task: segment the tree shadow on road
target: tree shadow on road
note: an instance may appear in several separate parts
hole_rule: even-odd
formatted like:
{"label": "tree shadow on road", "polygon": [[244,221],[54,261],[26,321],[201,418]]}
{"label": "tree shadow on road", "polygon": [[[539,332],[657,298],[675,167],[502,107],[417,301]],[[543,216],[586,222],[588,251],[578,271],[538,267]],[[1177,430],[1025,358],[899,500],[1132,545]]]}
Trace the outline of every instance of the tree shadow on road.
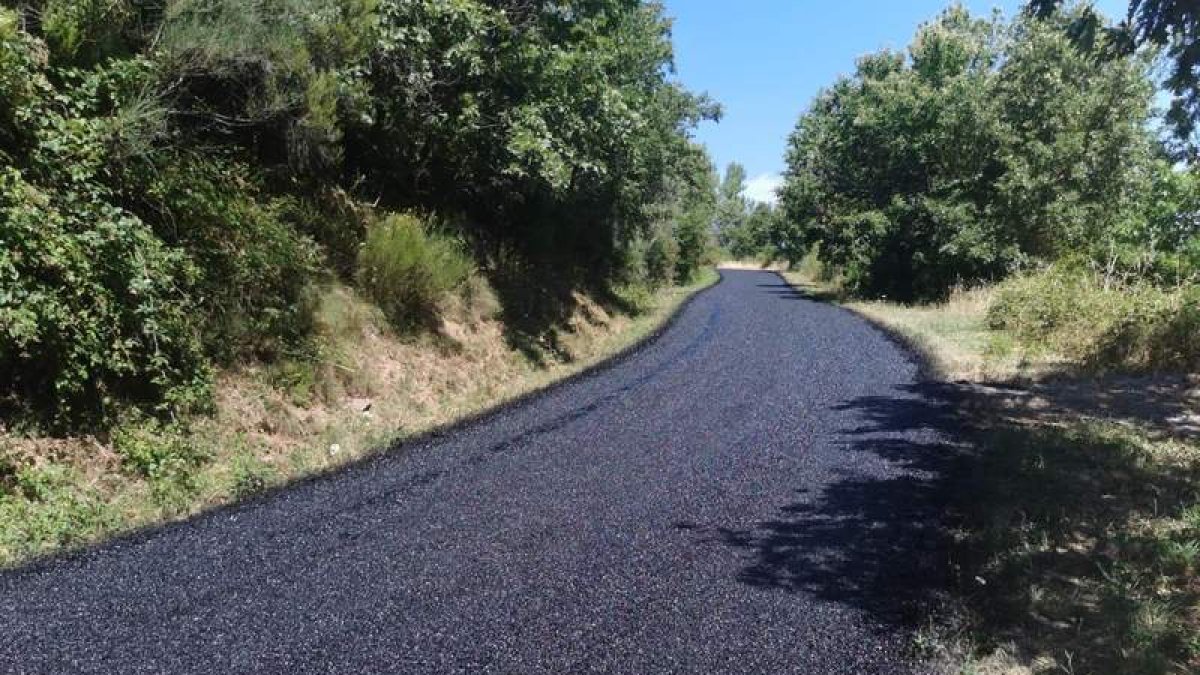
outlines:
{"label": "tree shadow on road", "polygon": [[873,621],[888,626],[914,626],[927,616],[930,606],[943,598],[949,576],[947,531],[943,516],[949,480],[960,464],[961,448],[952,390],[925,383],[897,391],[894,396],[863,397],[834,406],[854,423],[837,434],[842,451],[852,455],[831,481],[812,491],[798,490],[796,502],[780,507],[777,517],[744,531],[720,530],[716,540],[745,551],[750,559],[739,575],[740,581],[753,586],[801,593],[860,609]]}
{"label": "tree shadow on road", "polygon": [[778,283],[766,283],[756,284],[756,288],[762,289],[766,289],[764,292],[781,299],[794,300],[812,300],[810,296],[798,290],[790,284],[782,282]]}
{"label": "tree shadow on road", "polygon": [[832,440],[852,456],[837,464],[849,467],[780,508],[775,517],[746,530],[720,530],[713,539],[747,553],[738,580],[752,586],[799,593],[858,609],[885,630],[923,628],[934,617],[943,640],[964,640],[963,644],[942,643],[948,650],[965,649],[985,657],[998,647],[1027,663],[1050,657],[1078,672],[1197,673],[1200,584],[1196,583],[1200,546],[1200,446],[1189,440],[1158,440],[1131,427],[1078,420],[1067,424],[1052,410],[1002,407],[970,386],[927,383],[898,388],[889,395],[858,398],[834,406],[848,421]]}

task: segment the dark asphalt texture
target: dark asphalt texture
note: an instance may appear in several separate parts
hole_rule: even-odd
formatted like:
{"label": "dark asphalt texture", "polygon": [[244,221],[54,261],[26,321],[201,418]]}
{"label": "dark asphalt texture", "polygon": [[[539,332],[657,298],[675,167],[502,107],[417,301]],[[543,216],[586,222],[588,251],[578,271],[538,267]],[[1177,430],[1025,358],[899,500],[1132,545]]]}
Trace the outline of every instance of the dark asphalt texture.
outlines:
{"label": "dark asphalt texture", "polygon": [[476,423],[402,447],[340,473],[300,484],[255,501],[27,569],[0,573],[0,673],[369,673],[891,673],[920,671],[905,656],[920,601],[939,588],[944,558],[938,524],[946,404],[923,391],[917,364],[888,338],[851,313],[801,297],[772,273],[726,271],[723,282],[692,300],[662,336],[621,361]]}

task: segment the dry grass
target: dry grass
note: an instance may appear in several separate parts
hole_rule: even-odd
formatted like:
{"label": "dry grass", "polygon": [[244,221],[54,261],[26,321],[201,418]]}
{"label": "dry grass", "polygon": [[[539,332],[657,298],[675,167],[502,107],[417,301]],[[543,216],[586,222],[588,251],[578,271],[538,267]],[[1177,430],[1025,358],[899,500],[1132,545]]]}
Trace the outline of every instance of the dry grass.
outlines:
{"label": "dry grass", "polygon": [[[124,446],[112,438],[22,438],[0,432],[0,565],[11,565],[63,549],[86,544],[135,528],[185,517],[288,481],[343,466],[391,444],[478,413],[544,387],[596,364],[655,330],[692,294],[717,280],[712,272],[690,287],[662,290],[637,316],[610,312],[585,295],[575,295],[576,311],[559,330],[545,358],[532,360],[508,344],[496,301],[485,285],[477,283],[466,295],[441,308],[442,322],[436,333],[405,337],[396,334],[378,309],[344,286],[327,289],[316,313],[318,354],[313,358],[226,371],[217,378],[217,413],[182,427],[132,420]],[[141,471],[131,470],[130,457],[159,453],[167,460],[143,462]],[[177,455],[203,458],[196,466],[176,461]]]}
{"label": "dry grass", "polygon": [[867,301],[847,299],[834,284],[817,281],[804,272],[783,272],[784,278],[813,297],[836,301],[888,330],[922,354],[940,379],[951,381],[990,382],[1009,382],[1023,380],[1036,380],[1060,371],[1068,362],[1062,357],[1048,351],[1023,349],[1008,334],[990,329],[987,324],[987,311],[994,297],[994,288],[955,290],[946,302],[923,305],[906,305],[883,301]]}

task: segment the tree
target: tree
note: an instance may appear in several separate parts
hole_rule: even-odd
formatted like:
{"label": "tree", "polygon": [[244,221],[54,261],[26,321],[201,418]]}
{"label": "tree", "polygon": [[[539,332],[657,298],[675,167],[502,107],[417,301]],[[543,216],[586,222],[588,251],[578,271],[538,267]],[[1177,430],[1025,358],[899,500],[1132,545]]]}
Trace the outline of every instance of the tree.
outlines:
{"label": "tree", "polygon": [[[371,226],[398,211],[430,214],[478,257],[472,263],[497,282],[517,277],[536,305],[629,276],[635,246],[659,236],[668,255],[663,278],[688,278],[709,252],[715,187],[709,162],[688,137],[697,122],[720,115],[714,102],[685,90],[674,77],[670,22],[659,2],[629,0],[0,0],[0,414],[14,404],[39,409],[67,425],[86,417],[100,424],[122,403],[167,416],[202,398],[210,363],[307,352],[311,287],[333,274],[362,284],[360,245]],[[374,245],[412,248],[423,239],[415,231]],[[513,294],[502,299],[511,316],[530,316]],[[550,321],[561,321],[560,307],[533,307]]]}
{"label": "tree", "polygon": [[474,226],[469,234],[488,248],[516,247],[527,257],[562,269],[577,266],[602,275],[612,270],[624,243],[644,234],[652,219],[650,205],[663,198],[669,178],[688,160],[687,128],[720,112],[708,99],[692,95],[671,80],[672,58],[668,22],[658,4],[612,0],[572,3],[570,12],[553,2],[493,3],[383,0],[380,5],[379,37],[367,76],[374,109],[354,131],[350,153],[368,169],[372,190],[394,205],[421,204],[464,213]]}
{"label": "tree", "polygon": [[853,292],[909,300],[943,297],[954,285],[998,278],[1031,260],[1052,260],[1072,251],[1088,251],[1109,241],[1121,224],[1140,216],[1138,198],[1153,159],[1153,145],[1147,130],[1151,91],[1144,63],[1131,59],[1106,62],[1074,47],[1061,27],[1075,17],[1059,16],[1056,24],[1026,16],[1012,24],[974,18],[957,6],[920,29],[906,54],[885,51],[862,58],[854,75],[840,80],[819,95],[797,125],[789,143],[787,179],[781,197],[788,221],[780,235],[790,253],[817,245],[823,259],[841,270]]}
{"label": "tree", "polygon": [[[1131,0],[1126,18],[1115,26],[1105,26],[1101,18],[1089,8],[1085,8],[1068,27],[1069,33],[1084,49],[1092,49],[1098,34],[1106,34],[1111,57],[1123,58],[1144,45],[1161,49],[1171,65],[1164,84],[1174,95],[1166,120],[1175,133],[1177,155],[1196,161],[1200,148],[1200,61],[1200,6],[1193,0]],[[1062,9],[1065,0],[1031,0],[1026,8],[1029,13],[1040,18],[1049,18]]]}
{"label": "tree", "polygon": [[791,136],[782,204],[790,219],[799,224],[806,245],[818,245],[827,261],[843,269],[852,288],[861,293],[909,299],[938,296],[960,279],[989,277],[1005,266],[1006,243],[991,234],[983,218],[988,187],[1000,171],[996,159],[999,140],[993,104],[987,92],[995,73],[1000,25],[971,18],[966,11],[956,7],[920,29],[907,55],[887,51],[861,58],[854,76],[842,79],[818,96]]}
{"label": "tree", "polygon": [[736,162],[732,162],[727,167],[718,191],[715,217],[713,225],[719,244],[729,250],[733,240],[740,236],[745,223],[748,205],[743,193],[746,187],[746,172],[744,167]]}

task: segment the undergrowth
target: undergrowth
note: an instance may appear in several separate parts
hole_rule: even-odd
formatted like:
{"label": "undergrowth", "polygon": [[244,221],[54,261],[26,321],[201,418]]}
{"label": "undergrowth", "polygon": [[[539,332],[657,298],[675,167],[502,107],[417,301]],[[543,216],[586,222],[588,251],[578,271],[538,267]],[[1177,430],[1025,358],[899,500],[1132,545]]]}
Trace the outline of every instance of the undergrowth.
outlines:
{"label": "undergrowth", "polygon": [[1045,272],[1017,277],[1000,285],[987,314],[989,326],[993,329],[1007,331],[1028,348],[1038,347],[1059,353],[1086,368],[1100,370],[1200,370],[1200,285],[1163,288],[1143,283],[1124,284],[1105,280],[1101,275],[1087,270],[1054,269]]}

